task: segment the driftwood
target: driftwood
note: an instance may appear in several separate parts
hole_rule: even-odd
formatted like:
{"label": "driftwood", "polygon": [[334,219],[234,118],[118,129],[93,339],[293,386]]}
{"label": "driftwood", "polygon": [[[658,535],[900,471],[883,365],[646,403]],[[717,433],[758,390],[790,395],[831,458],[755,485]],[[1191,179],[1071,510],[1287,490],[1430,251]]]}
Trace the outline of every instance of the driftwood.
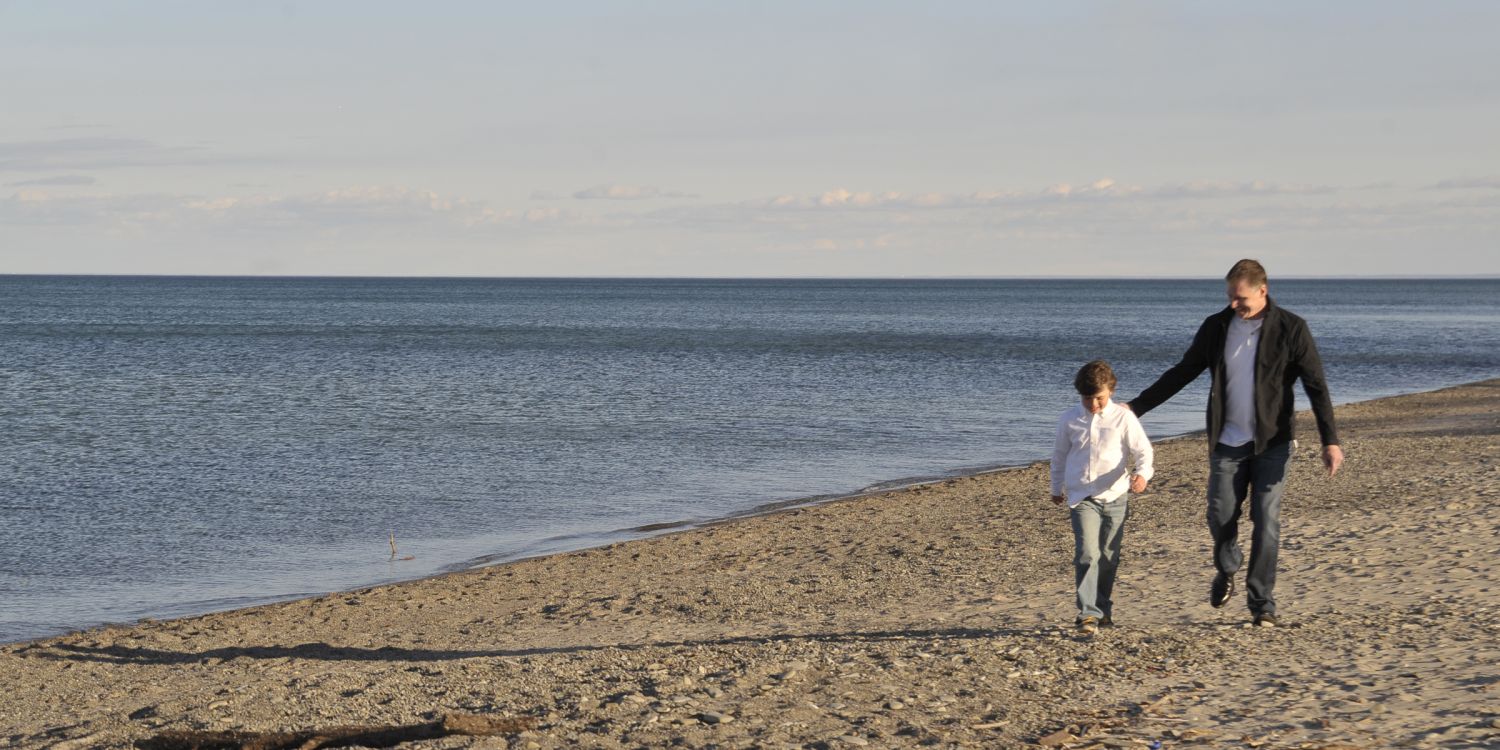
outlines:
{"label": "driftwood", "polygon": [[502,717],[456,713],[444,715],[439,721],[411,725],[381,726],[341,726],[291,732],[200,731],[168,731],[135,743],[140,750],[314,750],[328,748],[356,746],[369,747],[392,747],[405,742],[437,738],[452,735],[487,736],[517,733],[535,728],[536,720],[532,717]]}

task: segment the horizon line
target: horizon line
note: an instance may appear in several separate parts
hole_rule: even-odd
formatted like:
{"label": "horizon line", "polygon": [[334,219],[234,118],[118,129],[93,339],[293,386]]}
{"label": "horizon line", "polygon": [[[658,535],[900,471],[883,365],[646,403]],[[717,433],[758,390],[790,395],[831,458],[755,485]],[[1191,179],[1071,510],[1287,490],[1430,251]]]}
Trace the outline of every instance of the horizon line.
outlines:
{"label": "horizon line", "polygon": [[[0,273],[0,278],[108,278],[179,279],[386,280],[604,281],[995,281],[1016,280],[1039,281],[1129,280],[1134,281],[1190,281],[1223,280],[1218,276],[1174,275],[943,275],[921,276],[845,276],[821,275],[791,276],[728,276],[562,275],[506,276],[471,275],[321,274],[182,274],[160,273]],[[1471,274],[1374,274],[1352,275],[1295,275],[1273,276],[1270,280],[1500,280],[1500,274]]]}

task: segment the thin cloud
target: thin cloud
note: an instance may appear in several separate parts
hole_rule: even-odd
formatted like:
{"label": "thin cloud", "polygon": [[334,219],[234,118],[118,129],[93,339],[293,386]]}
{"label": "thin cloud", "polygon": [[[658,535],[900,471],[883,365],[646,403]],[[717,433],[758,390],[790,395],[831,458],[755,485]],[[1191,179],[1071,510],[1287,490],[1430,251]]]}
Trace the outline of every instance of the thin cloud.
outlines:
{"label": "thin cloud", "polygon": [[179,148],[168,148],[147,140],[130,138],[104,137],[85,137],[39,141],[0,142],[0,171],[90,170],[126,166],[158,165],[184,162],[191,149]]}
{"label": "thin cloud", "polygon": [[54,177],[24,180],[6,183],[7,187],[72,186],[92,185],[96,183],[96,179],[90,176],[82,175],[62,175]]}
{"label": "thin cloud", "polygon": [[696,197],[691,195],[677,192],[668,192],[653,186],[618,184],[605,184],[596,186],[575,192],[573,198],[583,200],[640,200],[658,198],[670,198],[674,199]]}
{"label": "thin cloud", "polygon": [[1135,195],[1143,190],[1137,186],[1123,185],[1107,178],[1080,185],[1059,183],[1034,191],[993,190],[959,194],[935,192],[910,193],[895,191],[852,191],[841,187],[815,196],[782,195],[743,204],[774,210],[863,209],[888,209],[911,210],[967,208],[1045,201],[1086,199]]}
{"label": "thin cloud", "polygon": [[856,191],[845,187],[814,194],[790,194],[740,202],[677,206],[639,214],[642,221],[664,229],[753,238],[769,247],[875,252],[887,247],[922,248],[952,243],[982,245],[993,241],[1067,242],[1197,236],[1328,236],[1346,233],[1353,237],[1392,229],[1491,232],[1500,225],[1500,205],[1478,193],[1452,195],[1450,200],[1424,200],[1411,191],[1377,195],[1373,186],[1337,187],[1263,181],[1213,181],[1144,185],[1101,179],[1086,183],[1058,183],[1034,189],[955,192]]}
{"label": "thin cloud", "polygon": [[293,196],[258,196],[187,200],[182,203],[184,210],[212,218],[226,218],[242,222],[278,225],[305,224],[324,226],[367,225],[437,221],[472,227],[521,222],[554,221],[562,216],[562,212],[534,211],[519,212],[495,209],[480,201],[445,195],[430,191],[388,186],[361,186]]}
{"label": "thin cloud", "polygon": [[322,192],[288,196],[264,195],[209,197],[161,195],[58,195],[35,189],[24,189],[0,201],[0,223],[36,224],[115,225],[174,227],[199,225],[244,229],[316,230],[422,224],[466,228],[554,223],[573,218],[568,212],[555,208],[518,211],[497,209],[478,201],[423,190],[386,186],[359,186]]}
{"label": "thin cloud", "polygon": [[116,195],[55,195],[44,190],[29,188],[15,192],[7,198],[0,199],[0,225],[101,226],[112,229],[162,223],[168,221],[178,202],[174,197],[160,194]]}
{"label": "thin cloud", "polygon": [[1482,189],[1500,189],[1500,177],[1491,177],[1487,178],[1465,178],[1444,180],[1429,186],[1425,189],[1434,190],[1459,190]]}
{"label": "thin cloud", "polygon": [[1336,192],[1336,187],[1322,186],[1272,183],[1258,180],[1237,182],[1202,180],[1159,187],[1149,193],[1153,196],[1165,198],[1208,198],[1246,196],[1307,195],[1330,194]]}
{"label": "thin cloud", "polygon": [[782,195],[741,204],[772,210],[848,210],[893,209],[905,211],[931,209],[951,209],[1080,201],[1215,198],[1258,196],[1330,194],[1337,191],[1333,187],[1271,183],[1262,181],[1200,181],[1151,187],[1121,183],[1107,177],[1087,183],[1056,183],[1039,189],[1025,190],[994,190],[959,193],[927,192],[923,193],[856,191],[840,188],[810,196]]}

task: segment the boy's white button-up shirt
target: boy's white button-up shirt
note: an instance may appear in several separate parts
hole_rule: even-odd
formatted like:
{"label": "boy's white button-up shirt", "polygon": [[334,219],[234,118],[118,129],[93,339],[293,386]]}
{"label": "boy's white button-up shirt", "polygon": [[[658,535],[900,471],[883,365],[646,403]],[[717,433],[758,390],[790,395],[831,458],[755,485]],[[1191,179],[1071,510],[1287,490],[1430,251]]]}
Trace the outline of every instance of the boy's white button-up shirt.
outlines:
{"label": "boy's white button-up shirt", "polygon": [[1132,464],[1135,473],[1150,481],[1153,475],[1153,448],[1139,420],[1128,408],[1111,401],[1097,414],[1091,414],[1079,403],[1067,411],[1059,418],[1051,467],[1051,494],[1066,496],[1069,507],[1074,507],[1085,498],[1091,497],[1100,502],[1110,502],[1128,492]]}

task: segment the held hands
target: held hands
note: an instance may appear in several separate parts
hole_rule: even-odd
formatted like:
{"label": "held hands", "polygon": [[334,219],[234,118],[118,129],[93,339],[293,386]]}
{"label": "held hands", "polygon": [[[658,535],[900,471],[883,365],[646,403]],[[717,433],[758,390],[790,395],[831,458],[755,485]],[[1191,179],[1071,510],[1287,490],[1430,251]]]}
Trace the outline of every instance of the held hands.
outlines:
{"label": "held hands", "polygon": [[1051,501],[1057,505],[1061,505],[1065,503],[1065,496],[1061,495],[1051,495]]}
{"label": "held hands", "polygon": [[1340,446],[1335,444],[1324,446],[1322,454],[1322,461],[1330,477],[1335,476],[1344,461],[1344,455]]}
{"label": "held hands", "polygon": [[1141,493],[1145,491],[1149,482],[1145,477],[1138,475],[1132,475],[1129,488],[1132,493]]}

